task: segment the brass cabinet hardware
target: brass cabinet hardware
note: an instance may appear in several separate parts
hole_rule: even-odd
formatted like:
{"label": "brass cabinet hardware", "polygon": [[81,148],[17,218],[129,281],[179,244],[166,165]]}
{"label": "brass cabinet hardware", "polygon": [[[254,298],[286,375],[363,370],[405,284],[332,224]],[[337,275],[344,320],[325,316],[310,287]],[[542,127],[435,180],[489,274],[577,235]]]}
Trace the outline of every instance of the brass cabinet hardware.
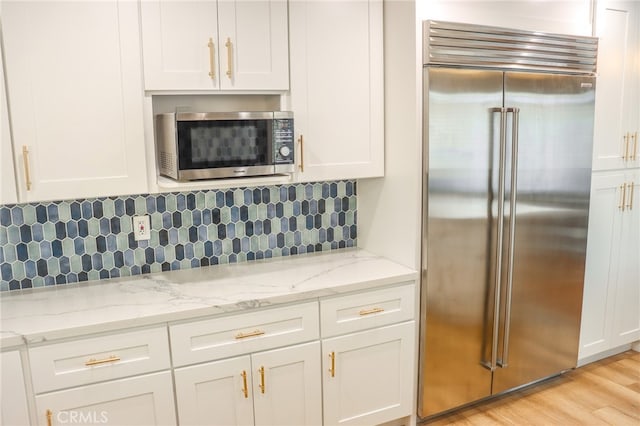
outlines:
{"label": "brass cabinet hardware", "polygon": [[359,313],[360,316],[364,316],[377,313],[384,312],[384,308],[376,307],[373,308],[365,310],[361,310]]}
{"label": "brass cabinet hardware", "polygon": [[93,358],[92,358],[85,362],[85,366],[91,366],[109,363],[120,361],[121,359],[120,357],[113,355],[109,357],[104,359],[97,360]]}
{"label": "brass cabinet hardware", "polygon": [[245,399],[249,398],[248,397],[248,390],[247,379],[247,375],[246,371],[242,370],[244,371],[241,374],[241,376],[243,380],[243,391],[242,389]]}
{"label": "brass cabinet hardware", "polygon": [[626,181],[624,184],[620,186],[621,194],[621,198],[619,206],[618,206],[620,210],[624,211],[625,210],[626,194],[626,186],[627,188]]}
{"label": "brass cabinet hardware", "polygon": [[52,426],[52,416],[53,414],[51,410],[47,409],[46,412],[47,426]]}
{"label": "brass cabinet hardware", "polygon": [[238,333],[235,337],[235,339],[242,339],[250,337],[256,337],[254,336],[264,335],[265,333],[264,331],[256,329],[256,330],[246,333]]}
{"label": "brass cabinet hardware", "polygon": [[228,65],[226,74],[230,80],[232,78],[233,66],[232,68],[233,54],[233,50],[232,52],[233,47],[232,43],[229,37],[228,36],[225,46],[227,49],[227,57]]}
{"label": "brass cabinet hardware", "polygon": [[629,209],[627,210],[632,210],[633,205],[634,189],[634,182],[631,182],[628,187],[629,189],[629,202],[626,207]]}
{"label": "brass cabinet hardware", "polygon": [[265,375],[264,366],[261,366],[259,370],[261,381],[260,385],[259,386],[262,394],[266,393],[265,392]]}
{"label": "brass cabinet hardware", "polygon": [[209,38],[208,46],[209,50],[209,54],[210,70],[209,75],[212,80],[216,79],[215,78],[215,45],[212,39],[213,38]]}
{"label": "brass cabinet hardware", "polygon": [[633,161],[635,161],[637,157],[638,139],[638,133],[637,131],[632,135],[633,143],[633,149],[631,159]]}
{"label": "brass cabinet hardware", "polygon": [[331,377],[335,377],[335,352],[331,352],[329,355],[329,356],[331,360],[331,366],[329,370]]}
{"label": "brass cabinet hardware", "polygon": [[30,173],[29,154],[29,150],[27,146],[23,145],[22,151],[23,155],[23,159],[25,178],[25,182],[27,191],[31,191],[32,183]]}
{"label": "brass cabinet hardware", "polygon": [[629,146],[630,136],[628,132],[623,136],[624,148],[624,153],[622,157],[625,162],[628,160],[628,156]]}
{"label": "brass cabinet hardware", "polygon": [[304,172],[304,140],[303,135],[300,135],[299,139],[298,140],[300,148],[300,161],[299,168],[301,172]]}

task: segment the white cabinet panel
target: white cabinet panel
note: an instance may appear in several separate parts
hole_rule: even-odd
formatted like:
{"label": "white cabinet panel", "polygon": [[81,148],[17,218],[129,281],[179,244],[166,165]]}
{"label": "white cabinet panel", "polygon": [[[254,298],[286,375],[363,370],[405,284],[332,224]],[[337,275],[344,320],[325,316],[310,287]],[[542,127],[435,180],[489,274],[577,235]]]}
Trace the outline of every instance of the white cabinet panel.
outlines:
{"label": "white cabinet panel", "polygon": [[0,204],[6,204],[15,203],[18,201],[17,197],[13,155],[10,130],[9,123],[8,108],[4,82],[4,71],[2,49],[0,44],[0,131],[0,174],[1,178],[0,183]]}
{"label": "white cabinet panel", "polygon": [[320,345],[318,341],[304,344],[193,366],[176,369],[175,374],[179,424],[188,425],[212,424],[217,425],[318,425],[322,424],[320,372]]}
{"label": "white cabinet panel", "polygon": [[640,263],[638,259],[640,235],[640,209],[638,205],[640,175],[639,171],[629,172],[622,172],[595,173],[592,182],[590,213],[580,343],[579,360],[640,339]]}
{"label": "white cabinet panel", "polygon": [[602,170],[635,167],[640,167],[640,101],[640,26],[640,3],[636,1],[598,1],[596,34],[599,38],[598,55],[598,76],[596,90],[594,134],[594,170]]}
{"label": "white cabinet panel", "polygon": [[202,425],[206,424],[221,425],[253,425],[253,393],[251,375],[251,363],[249,355],[231,359],[177,369],[175,371],[176,396],[179,421],[181,425]]}
{"label": "white cabinet panel", "polygon": [[303,144],[299,161],[301,169],[297,177],[299,181],[311,181],[382,176],[384,172],[384,128],[382,12],[382,1],[376,0],[366,1],[351,0],[347,1],[290,1],[290,58],[291,78],[290,109],[294,111],[296,136]]}
{"label": "white cabinet panel", "polygon": [[[137,2],[127,1],[88,2],[31,1],[20,2],[3,3],[3,37],[6,73],[16,166],[18,170],[20,201],[31,201],[138,193],[147,191],[145,167],[142,112],[142,90]],[[27,185],[27,172],[32,185]]]}
{"label": "white cabinet panel", "polygon": [[145,89],[150,90],[170,90],[179,91],[202,90],[287,90],[289,86],[287,4],[285,0],[252,1],[216,0],[188,1],[163,0],[143,0],[141,9]]}
{"label": "white cabinet panel", "polygon": [[1,354],[0,363],[0,423],[3,425],[29,425],[29,420],[28,405],[22,365],[19,351],[15,351],[5,352]]}
{"label": "white cabinet panel", "polygon": [[204,362],[217,359],[313,340],[319,338],[318,313],[318,306],[316,301],[302,304],[253,312],[174,325],[170,327],[173,361],[175,367],[198,362]]}
{"label": "white cabinet panel", "polygon": [[101,424],[118,426],[133,425],[147,426],[152,425],[176,425],[172,386],[171,373],[167,371],[150,375],[124,379],[86,386],[36,396],[37,416],[37,424],[44,425],[79,424]]}
{"label": "white cabinet panel", "polygon": [[252,355],[255,425],[289,425],[293,426],[304,425],[322,425],[322,400],[321,377],[320,342],[312,342],[306,344],[278,349],[272,351],[257,353]]}
{"label": "white cabinet panel", "polygon": [[410,415],[412,410],[412,386],[415,372],[414,363],[415,338],[414,321],[394,325],[328,339],[322,340],[324,421],[328,425],[379,424]]}
{"label": "white cabinet panel", "polygon": [[108,380],[170,368],[169,346],[166,327],[159,327],[151,329],[126,332],[98,337],[82,339],[30,348],[29,352],[34,388],[36,393]]}

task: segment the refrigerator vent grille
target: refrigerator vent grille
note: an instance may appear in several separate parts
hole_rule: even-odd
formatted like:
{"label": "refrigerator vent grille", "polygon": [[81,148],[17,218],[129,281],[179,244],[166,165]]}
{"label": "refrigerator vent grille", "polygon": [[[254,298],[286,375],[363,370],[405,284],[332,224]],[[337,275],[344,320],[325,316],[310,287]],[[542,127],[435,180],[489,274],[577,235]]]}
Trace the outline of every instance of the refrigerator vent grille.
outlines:
{"label": "refrigerator vent grille", "polygon": [[429,20],[423,22],[423,32],[424,42],[423,59],[424,65],[436,65],[514,69],[586,74],[595,74],[597,61],[597,38],[591,37],[554,34],[494,27]]}

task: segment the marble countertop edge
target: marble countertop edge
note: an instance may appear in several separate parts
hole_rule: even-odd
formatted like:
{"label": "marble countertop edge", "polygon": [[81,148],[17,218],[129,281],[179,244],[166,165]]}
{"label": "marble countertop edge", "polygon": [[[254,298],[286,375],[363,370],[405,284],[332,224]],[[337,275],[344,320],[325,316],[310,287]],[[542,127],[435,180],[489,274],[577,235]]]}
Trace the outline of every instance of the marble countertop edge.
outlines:
{"label": "marble countertop edge", "polygon": [[0,346],[3,350],[24,345],[122,330],[127,328],[159,326],[169,323],[240,312],[248,310],[300,302],[418,279],[418,273],[412,269],[359,249],[344,249],[326,252],[235,264],[224,265],[84,283],[57,288],[36,289],[9,295],[0,295]]}

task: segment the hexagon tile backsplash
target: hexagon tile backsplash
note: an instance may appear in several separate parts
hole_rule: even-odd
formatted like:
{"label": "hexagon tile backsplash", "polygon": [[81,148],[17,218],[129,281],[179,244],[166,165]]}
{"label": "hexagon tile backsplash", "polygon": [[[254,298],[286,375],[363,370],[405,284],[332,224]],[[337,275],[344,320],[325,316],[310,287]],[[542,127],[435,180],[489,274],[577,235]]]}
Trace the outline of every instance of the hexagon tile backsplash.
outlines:
{"label": "hexagon tile backsplash", "polygon": [[[0,291],[14,290],[219,264],[229,263],[355,246],[357,235],[356,181],[340,181],[316,183],[158,194],[150,194],[0,206]],[[151,220],[151,240],[135,242],[132,226],[132,216],[149,215]]]}

